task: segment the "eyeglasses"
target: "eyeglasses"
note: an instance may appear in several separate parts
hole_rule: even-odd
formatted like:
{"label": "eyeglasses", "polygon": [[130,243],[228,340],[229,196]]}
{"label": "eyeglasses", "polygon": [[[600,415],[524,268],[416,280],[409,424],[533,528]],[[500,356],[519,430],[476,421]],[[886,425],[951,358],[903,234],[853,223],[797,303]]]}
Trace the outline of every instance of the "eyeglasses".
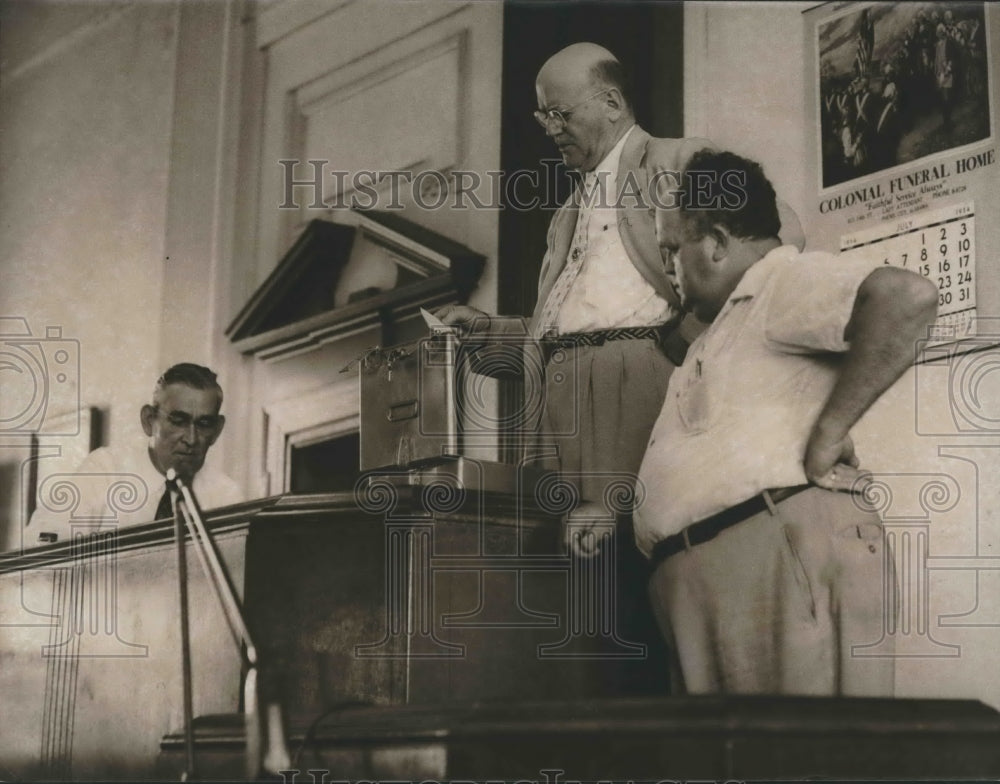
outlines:
{"label": "eyeglasses", "polygon": [[593,94],[567,109],[561,110],[557,109],[537,110],[533,112],[534,117],[542,127],[547,129],[551,122],[556,122],[559,128],[565,127],[573,110],[581,106],[585,103],[602,94],[609,91],[610,88],[605,88]]}
{"label": "eyeglasses", "polygon": [[[176,410],[168,413],[165,417],[169,425],[173,428],[181,430],[188,430],[193,424],[197,432],[204,436],[212,435],[218,428],[222,420],[221,415],[206,415],[195,419],[189,414],[185,412]],[[158,409],[157,414],[164,413]]]}

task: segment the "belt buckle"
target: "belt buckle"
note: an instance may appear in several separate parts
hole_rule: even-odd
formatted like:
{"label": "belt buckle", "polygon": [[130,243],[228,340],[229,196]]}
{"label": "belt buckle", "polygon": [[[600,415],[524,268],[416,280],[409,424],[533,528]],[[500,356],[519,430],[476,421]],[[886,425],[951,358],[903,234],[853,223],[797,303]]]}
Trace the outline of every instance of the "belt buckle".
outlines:
{"label": "belt buckle", "polygon": [[761,495],[771,516],[777,516],[778,512],[777,511],[776,504],[773,499],[769,490],[765,488],[761,493]]}
{"label": "belt buckle", "polygon": [[689,536],[689,530],[690,526],[686,526],[686,527],[682,529],[681,534],[684,545],[686,551],[690,551],[692,547]]}

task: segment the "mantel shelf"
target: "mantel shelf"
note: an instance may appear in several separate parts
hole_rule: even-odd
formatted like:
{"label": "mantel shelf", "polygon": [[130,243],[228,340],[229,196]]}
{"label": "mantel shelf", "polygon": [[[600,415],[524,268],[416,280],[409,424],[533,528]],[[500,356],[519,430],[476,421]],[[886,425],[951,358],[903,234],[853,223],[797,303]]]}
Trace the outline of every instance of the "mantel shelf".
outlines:
{"label": "mantel shelf", "polygon": [[419,226],[395,214],[372,211],[350,213],[348,224],[313,219],[265,282],[255,292],[225,332],[240,352],[268,361],[289,357],[379,326],[386,332],[394,323],[415,316],[421,308],[434,308],[448,303],[465,301],[476,285],[485,263],[485,257],[447,238]]}
{"label": "mantel shelf", "polygon": [[236,348],[245,354],[252,354],[265,361],[286,358],[350,336],[373,327],[384,326],[390,321],[399,321],[419,312],[420,308],[434,308],[456,300],[456,293],[449,274],[443,274],[403,288],[390,290],[344,307],[326,311],[274,329],[234,341]]}

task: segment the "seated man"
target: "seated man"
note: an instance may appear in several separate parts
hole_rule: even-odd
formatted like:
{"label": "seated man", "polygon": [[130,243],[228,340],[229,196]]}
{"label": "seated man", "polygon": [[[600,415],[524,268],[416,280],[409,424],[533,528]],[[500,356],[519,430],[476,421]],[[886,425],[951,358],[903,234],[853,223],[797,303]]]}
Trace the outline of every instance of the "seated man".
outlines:
{"label": "seated man", "polygon": [[711,326],[692,343],[683,365],[673,373],[638,476],[646,491],[645,503],[635,511],[636,544],[653,562],[650,593],[657,620],[669,644],[675,692],[891,696],[893,688],[893,658],[857,657],[855,647],[879,643],[892,612],[892,562],[885,552],[880,518],[863,501],[865,482],[849,431],[863,414],[913,363],[915,346],[935,317],[938,291],[930,281],[904,269],[880,265],[881,259],[847,261],[825,253],[803,253],[779,242],[774,190],[758,165],[730,153],[702,151],[690,159],[684,181],[698,187],[687,194],[679,212],[657,218],[659,240],[669,274],[675,274],[683,307]]}
{"label": "seated man", "polygon": [[170,367],[157,381],[150,404],[143,405],[140,412],[140,422],[147,439],[136,439],[120,446],[99,448],[88,455],[78,468],[72,484],[76,487],[62,497],[74,499],[75,505],[68,509],[59,500],[55,486],[46,494],[46,482],[40,488],[39,507],[32,518],[31,527],[34,531],[57,534],[60,540],[68,539],[73,522],[91,527],[135,524],[171,516],[172,511],[165,481],[166,472],[172,467],[193,491],[201,507],[207,509],[239,502],[245,499],[237,484],[222,472],[204,466],[206,455],[223,430],[226,418],[219,414],[224,394],[212,370],[195,364],[182,363]]}

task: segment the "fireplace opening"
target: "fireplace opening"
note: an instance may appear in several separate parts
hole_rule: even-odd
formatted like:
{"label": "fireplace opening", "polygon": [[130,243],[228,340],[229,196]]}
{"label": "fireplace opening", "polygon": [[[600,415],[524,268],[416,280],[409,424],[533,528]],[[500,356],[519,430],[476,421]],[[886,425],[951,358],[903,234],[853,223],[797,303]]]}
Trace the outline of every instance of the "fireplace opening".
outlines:
{"label": "fireplace opening", "polygon": [[360,433],[355,431],[338,435],[337,437],[309,444],[292,445],[291,454],[290,490],[294,493],[329,492],[352,491],[360,475]]}

